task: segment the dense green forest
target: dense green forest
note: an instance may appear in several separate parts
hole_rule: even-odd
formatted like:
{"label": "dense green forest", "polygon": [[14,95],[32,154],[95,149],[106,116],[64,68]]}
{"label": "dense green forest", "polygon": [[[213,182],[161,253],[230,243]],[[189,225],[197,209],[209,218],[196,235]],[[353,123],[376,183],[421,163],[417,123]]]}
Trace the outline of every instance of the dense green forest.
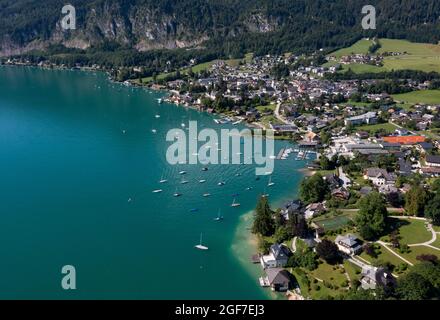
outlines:
{"label": "dense green forest", "polygon": [[[201,62],[219,58],[237,58],[248,52],[252,52],[257,55],[288,52],[298,53],[315,51],[322,48],[327,51],[350,45],[364,36],[374,36],[390,38],[404,38],[412,41],[436,43],[440,38],[440,0],[371,0],[367,2],[377,8],[377,29],[365,31],[361,27],[361,7],[366,4],[357,0],[88,0],[71,0],[71,4],[75,6],[77,15],[77,30],[67,32],[60,29],[61,9],[65,4],[64,0],[33,1],[29,0],[0,0],[0,52],[4,55],[13,49],[22,48],[21,54],[26,51],[28,57],[36,61],[48,58],[53,61],[65,63],[70,65],[79,62],[87,64],[96,63],[110,67],[145,65],[145,74],[150,74],[171,64],[172,68],[179,68],[195,57]],[[75,41],[84,43],[83,47],[72,45]],[[179,49],[178,42],[185,43]]]}

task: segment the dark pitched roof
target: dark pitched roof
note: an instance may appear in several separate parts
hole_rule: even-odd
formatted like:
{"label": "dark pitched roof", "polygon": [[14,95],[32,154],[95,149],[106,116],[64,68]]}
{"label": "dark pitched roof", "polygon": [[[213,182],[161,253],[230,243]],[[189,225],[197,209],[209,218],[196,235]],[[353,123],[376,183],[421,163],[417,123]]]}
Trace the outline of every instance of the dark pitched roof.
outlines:
{"label": "dark pitched roof", "polygon": [[272,245],[270,249],[276,259],[288,258],[291,254],[290,250],[284,245],[276,243]]}
{"label": "dark pitched roof", "polygon": [[286,270],[279,268],[269,268],[265,270],[270,284],[273,285],[283,285],[290,282],[291,281],[291,277],[290,273]]}
{"label": "dark pitched roof", "polygon": [[426,162],[433,163],[435,163],[440,164],[440,156],[434,155],[427,155],[426,158]]}

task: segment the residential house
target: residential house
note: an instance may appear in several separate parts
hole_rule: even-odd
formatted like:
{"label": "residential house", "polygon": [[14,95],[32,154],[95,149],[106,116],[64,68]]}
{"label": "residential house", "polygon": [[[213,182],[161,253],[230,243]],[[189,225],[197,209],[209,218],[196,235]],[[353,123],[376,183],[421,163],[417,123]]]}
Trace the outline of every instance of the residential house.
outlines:
{"label": "residential house", "polygon": [[345,236],[338,235],[335,240],[335,244],[337,245],[339,250],[349,255],[353,255],[357,254],[362,251],[362,247],[360,244],[358,239],[354,235],[348,234]]}
{"label": "residential house", "polygon": [[440,156],[436,155],[427,155],[426,157],[426,161],[425,161],[427,166],[432,167],[440,167]]}
{"label": "residential house", "polygon": [[368,265],[364,265],[362,269],[361,276],[362,276],[361,281],[361,287],[365,290],[370,290],[368,289],[375,290],[379,286],[385,287],[387,286],[391,286],[395,284],[395,279],[392,274],[382,267],[376,267]]}
{"label": "residential house", "polygon": [[272,291],[276,291],[281,292],[289,290],[291,286],[292,280],[292,276],[287,270],[279,268],[272,268],[266,270],[266,276],[260,278],[260,284],[263,286],[271,286]]}
{"label": "residential house", "polygon": [[333,174],[329,174],[324,176],[325,181],[327,182],[330,188],[330,190],[333,190],[338,188],[342,186],[343,182],[337,175]]}
{"label": "residential house", "polygon": [[345,125],[352,125],[369,124],[373,124],[377,123],[377,113],[375,112],[367,112],[367,113],[357,116],[352,117],[345,119]]}
{"label": "residential house", "polygon": [[302,206],[303,206],[301,201],[299,200],[294,200],[286,203],[281,209],[281,215],[283,216],[284,220],[289,220],[290,217],[294,214],[300,213],[301,211]]}
{"label": "residential house", "polygon": [[393,173],[388,173],[385,169],[375,168],[369,168],[365,170],[364,175],[364,179],[372,181],[375,186],[380,187],[378,186],[389,185],[394,185],[397,179],[396,175]]}
{"label": "residential house", "polygon": [[326,210],[324,204],[322,203],[310,203],[306,208],[304,212],[304,215],[306,219],[310,219],[322,213]]}
{"label": "residential house", "polygon": [[270,268],[284,267],[287,263],[291,253],[290,249],[286,246],[282,244],[278,244],[276,243],[271,246],[269,250],[269,254],[261,256],[260,260],[261,266],[262,264],[263,269]]}
{"label": "residential house", "polygon": [[348,189],[342,188],[336,188],[338,189],[334,189],[331,193],[331,196],[337,199],[342,200],[348,200],[350,196],[350,193],[346,190]]}

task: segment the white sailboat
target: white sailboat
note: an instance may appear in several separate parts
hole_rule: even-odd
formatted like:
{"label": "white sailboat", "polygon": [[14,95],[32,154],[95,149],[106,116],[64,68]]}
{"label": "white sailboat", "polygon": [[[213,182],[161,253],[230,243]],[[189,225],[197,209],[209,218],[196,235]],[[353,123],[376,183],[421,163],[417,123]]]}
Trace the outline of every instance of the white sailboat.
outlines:
{"label": "white sailboat", "polygon": [[162,175],[161,180],[158,182],[162,184],[162,183],[166,183],[168,180],[163,178],[165,177]]}
{"label": "white sailboat", "polygon": [[175,197],[180,197],[182,194],[177,191],[177,187],[173,195]]}
{"label": "white sailboat", "polygon": [[233,204],[232,202],[231,207],[238,207],[242,204],[236,202],[234,197]]}
{"label": "white sailboat", "polygon": [[269,187],[274,185],[276,183],[272,182],[271,177],[272,177],[270,174],[268,185],[267,186]]}
{"label": "white sailboat", "polygon": [[157,189],[155,190],[151,191],[154,193],[159,193],[163,191],[162,189]]}
{"label": "white sailboat", "polygon": [[209,193],[205,193],[204,192],[203,197],[208,197],[212,195]]}
{"label": "white sailboat", "polygon": [[214,221],[219,221],[223,220],[223,216],[221,216],[221,213],[219,208],[218,214],[216,218],[214,218]]}
{"label": "white sailboat", "polygon": [[187,184],[188,183],[187,179],[186,181],[182,175],[182,178],[180,182],[182,184]]}
{"label": "white sailboat", "polygon": [[202,242],[202,232],[200,235],[200,243],[194,247],[197,249],[202,250],[208,250],[208,247],[203,245]]}
{"label": "white sailboat", "polygon": [[200,178],[199,183],[204,183],[207,181],[205,179],[201,179]]}

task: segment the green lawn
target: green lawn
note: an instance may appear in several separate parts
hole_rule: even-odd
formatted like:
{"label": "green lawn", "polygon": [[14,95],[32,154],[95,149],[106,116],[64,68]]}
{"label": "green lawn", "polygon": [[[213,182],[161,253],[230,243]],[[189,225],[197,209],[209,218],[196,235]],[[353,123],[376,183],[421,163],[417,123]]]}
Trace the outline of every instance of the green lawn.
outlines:
{"label": "green lawn", "polygon": [[[311,283],[310,290],[310,294],[313,299],[322,299],[328,296],[332,296],[334,297],[346,290],[342,286],[347,279],[344,273],[344,269],[337,266],[333,266],[326,263],[322,262],[315,271],[308,272],[310,277]],[[323,282],[319,282],[313,283],[313,278],[317,278],[323,280],[326,284],[330,284],[333,288],[326,287]],[[319,287],[319,289],[316,288]]]}
{"label": "green lawn", "polygon": [[436,247],[440,249],[440,234],[438,234],[437,237],[436,241],[433,243],[431,245]]}
{"label": "green lawn", "polygon": [[[349,276],[351,281],[353,282],[355,280],[360,280],[360,274],[361,268],[360,268],[356,265],[352,263],[347,260],[344,260],[344,267]],[[358,271],[358,273],[355,272]]]}
{"label": "green lawn", "polygon": [[420,262],[415,258],[420,255],[425,254],[436,255],[440,260],[440,251],[438,250],[433,249],[429,247],[423,246],[419,246],[415,247],[410,247],[410,252],[405,254],[401,254],[402,256],[411,262],[415,264]]}
{"label": "green lawn", "polygon": [[398,94],[392,95],[392,96],[395,101],[402,101],[406,103],[406,104],[410,104],[412,105],[420,103],[431,104],[440,104],[440,90],[420,90],[402,94]]}
{"label": "green lawn", "polygon": [[[351,69],[355,72],[372,72],[396,70],[409,69],[414,70],[418,70],[427,72],[432,71],[440,72],[440,45],[429,44],[425,43],[413,43],[405,40],[389,39],[379,39],[382,46],[377,53],[392,52],[406,52],[407,54],[396,56],[385,57],[383,62],[385,66],[379,67],[360,65],[356,66],[352,64]],[[364,39],[357,42],[350,47],[338,50],[330,54],[340,58],[341,56],[348,55],[355,53],[368,53],[368,48],[373,42]],[[346,69],[347,65],[343,67]]]}
{"label": "green lawn", "polygon": [[357,42],[351,46],[346,48],[340,49],[330,54],[331,56],[335,56],[338,58],[348,55],[361,53],[362,54],[367,54],[368,52],[368,48],[372,45],[372,41],[370,40],[362,39]]}
{"label": "green lawn", "polygon": [[[432,238],[432,233],[428,232],[425,226],[425,222],[423,220],[407,219],[398,219],[392,218],[392,224],[397,224],[397,223],[401,224],[399,228],[399,236],[401,237],[400,242],[406,244],[413,244],[422,243],[428,241]],[[382,240],[389,241],[388,236],[384,236]]]}
{"label": "green lawn", "polygon": [[[440,232],[440,226],[433,226],[433,228],[436,232]],[[437,236],[440,237],[440,235]]]}
{"label": "green lawn", "polygon": [[364,73],[375,73],[382,72],[384,71],[382,67],[373,65],[365,64],[345,64],[343,65],[342,66],[342,71],[347,71],[350,69],[355,73],[359,73],[357,74]]}
{"label": "green lawn", "polygon": [[260,118],[259,122],[263,124],[266,128],[268,128],[270,123],[273,124],[282,124],[275,116],[271,115],[267,116],[264,116]]}
{"label": "green lawn", "polygon": [[405,262],[398,257],[393,254],[388,250],[382,246],[380,246],[380,252],[377,257],[378,258],[374,258],[370,256],[364,252],[361,253],[360,257],[361,257],[366,260],[372,264],[374,264],[379,261],[383,262],[387,262],[394,266],[395,267]]}
{"label": "green lawn", "polygon": [[394,132],[398,127],[391,123],[383,123],[381,124],[369,125],[365,125],[356,127],[357,130],[359,131],[363,131],[372,132],[382,129],[390,133]]}
{"label": "green lawn", "polygon": [[262,106],[257,106],[256,108],[260,113],[262,112],[266,112],[264,111],[269,110],[274,111],[276,107],[276,104],[269,104],[264,106],[260,105]]}

